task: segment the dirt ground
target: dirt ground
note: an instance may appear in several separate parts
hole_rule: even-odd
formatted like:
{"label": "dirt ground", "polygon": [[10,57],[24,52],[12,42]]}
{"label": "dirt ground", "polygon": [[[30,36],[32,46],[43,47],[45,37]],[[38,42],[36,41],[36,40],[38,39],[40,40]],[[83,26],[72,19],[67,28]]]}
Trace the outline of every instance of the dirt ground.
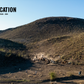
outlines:
{"label": "dirt ground", "polygon": [[[46,64],[42,61],[38,62],[40,61],[36,62],[34,62],[30,64],[26,64],[28,63],[26,61],[25,64],[21,64],[19,65],[6,68],[0,68],[0,84],[84,84],[84,65],[79,65],[63,64],[55,64],[49,63],[51,64]],[[56,73],[56,77],[57,77],[54,81],[50,81],[50,77],[49,74],[50,72],[54,72]],[[78,74],[79,71],[81,71],[81,75]],[[71,78],[70,75],[74,75],[75,76]]]}

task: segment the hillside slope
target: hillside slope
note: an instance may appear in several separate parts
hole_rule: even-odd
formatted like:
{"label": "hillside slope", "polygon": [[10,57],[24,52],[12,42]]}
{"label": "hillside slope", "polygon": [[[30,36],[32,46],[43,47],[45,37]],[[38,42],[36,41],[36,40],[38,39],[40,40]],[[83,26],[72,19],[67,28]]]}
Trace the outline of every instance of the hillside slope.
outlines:
{"label": "hillside slope", "polygon": [[84,31],[84,20],[82,19],[75,18],[65,17],[50,17],[46,18],[40,19],[28,24],[14,28],[14,29],[6,31],[0,34],[0,38],[15,39],[26,39],[30,40],[37,41],[44,39],[49,38],[53,36],[55,36],[67,34],[75,32],[79,32]]}
{"label": "hillside slope", "polygon": [[58,36],[51,38],[39,41],[40,42],[35,42],[27,44],[27,46],[29,49],[29,50],[33,56],[34,55],[40,57],[43,55],[45,57],[50,58],[56,61],[60,56],[60,59],[58,60],[63,61],[67,60],[69,62],[74,62],[76,64],[84,64],[84,32],[82,33],[80,33],[72,35],[66,35]]}
{"label": "hillside slope", "polygon": [[45,18],[37,20],[31,23],[21,26],[18,27],[13,29],[8,30],[0,34],[0,38],[9,39],[13,41],[21,42],[24,43],[27,48],[27,49],[26,53],[24,49],[25,54],[27,54],[27,52],[30,56],[36,56],[38,53],[38,56],[41,56],[42,54],[48,58],[51,57],[55,60],[56,60],[56,58],[60,56],[60,60],[62,61],[66,60],[75,62],[77,64],[84,64],[83,59],[84,61],[84,19],[73,18],[67,17],[48,17],[50,18]]}

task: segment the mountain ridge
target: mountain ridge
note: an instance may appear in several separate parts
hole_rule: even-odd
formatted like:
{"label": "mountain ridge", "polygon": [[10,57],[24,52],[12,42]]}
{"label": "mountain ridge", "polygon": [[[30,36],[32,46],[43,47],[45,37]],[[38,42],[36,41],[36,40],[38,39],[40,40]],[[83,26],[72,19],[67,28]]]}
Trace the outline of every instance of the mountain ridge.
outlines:
{"label": "mountain ridge", "polygon": [[32,39],[30,38],[37,40],[39,40],[39,38],[46,39],[44,38],[48,38],[52,36],[57,36],[62,34],[66,34],[74,32],[80,32],[84,31],[84,19],[75,18],[67,17],[46,17],[48,18],[43,18],[30,23],[25,25],[19,26],[11,30],[11,29],[4,32],[0,34],[0,38],[13,39],[23,38],[26,39]]}

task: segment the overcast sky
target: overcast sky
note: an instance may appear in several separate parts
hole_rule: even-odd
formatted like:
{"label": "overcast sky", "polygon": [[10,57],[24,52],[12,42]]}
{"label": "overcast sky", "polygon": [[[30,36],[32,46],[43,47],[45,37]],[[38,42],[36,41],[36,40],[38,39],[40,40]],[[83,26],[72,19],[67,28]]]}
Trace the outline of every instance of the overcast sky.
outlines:
{"label": "overcast sky", "polygon": [[0,0],[0,7],[16,7],[17,9],[17,11],[16,12],[8,13],[8,15],[0,15],[0,30],[3,30],[8,28],[12,28],[22,25],[27,24],[38,19],[48,17],[53,17],[51,16],[56,17],[60,16],[63,17],[61,16],[73,17],[80,18],[84,19],[84,0]]}

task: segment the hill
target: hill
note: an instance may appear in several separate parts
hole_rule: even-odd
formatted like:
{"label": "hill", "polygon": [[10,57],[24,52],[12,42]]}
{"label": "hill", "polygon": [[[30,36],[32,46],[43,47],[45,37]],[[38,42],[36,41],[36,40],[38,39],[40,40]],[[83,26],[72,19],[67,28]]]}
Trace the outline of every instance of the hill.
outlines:
{"label": "hill", "polygon": [[65,17],[50,17],[46,18],[40,19],[25,25],[17,27],[13,29],[7,30],[0,34],[1,39],[2,38],[11,39],[17,39],[22,40],[27,39],[29,41],[33,41],[31,40],[35,41],[38,41],[44,39],[49,38],[53,36],[57,36],[71,33],[75,32],[79,32],[84,31],[84,20],[82,19],[75,18]]}
{"label": "hill", "polygon": [[33,56],[37,56],[35,55],[41,56],[42,54],[48,58],[52,57],[55,61],[56,60],[58,59],[56,58],[60,56],[60,61],[64,61],[64,60],[76,62],[74,63],[79,64],[84,64],[83,62],[84,56],[84,43],[83,45],[84,39],[84,19],[75,18],[67,17],[50,17],[46,18],[40,19],[28,24],[22,26],[16,27],[16,28],[5,31],[4,32],[0,34],[0,38],[9,39],[13,41],[15,41],[19,42],[24,43],[27,48],[28,52],[24,51],[26,55],[26,53],[27,53]]}

